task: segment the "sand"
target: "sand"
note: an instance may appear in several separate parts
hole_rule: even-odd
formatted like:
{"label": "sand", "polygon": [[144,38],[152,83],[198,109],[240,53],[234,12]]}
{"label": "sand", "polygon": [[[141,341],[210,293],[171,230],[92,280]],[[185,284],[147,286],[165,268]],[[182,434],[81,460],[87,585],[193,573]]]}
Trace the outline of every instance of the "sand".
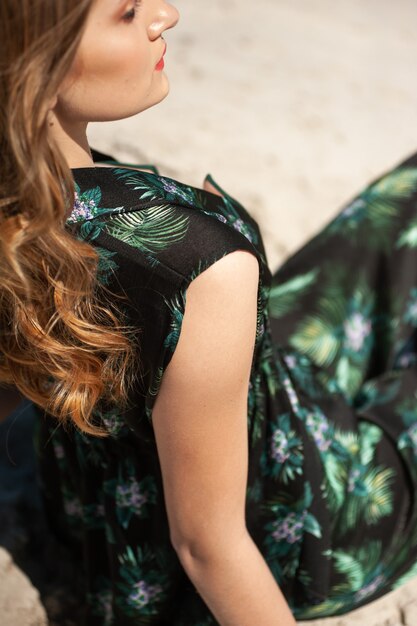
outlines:
{"label": "sand", "polygon": [[[192,0],[179,0],[175,3],[182,15],[179,26],[167,34],[166,71],[171,83],[171,94],[160,106],[124,121],[90,126],[90,143],[97,148],[133,162],[157,163],[163,173],[199,187],[209,171],[220,184],[243,203],[261,224],[271,270],[326,223],[337,210],[372,179],[417,149],[417,0]],[[4,626],[39,626],[45,623],[41,608],[33,609],[38,599],[27,581],[14,572],[4,552],[0,551],[0,610]],[[398,625],[417,626],[417,580],[384,599],[341,619],[318,621],[325,626],[351,626],[364,623],[368,626]]]}
{"label": "sand", "polygon": [[265,238],[270,266],[274,268],[325,222],[366,183],[417,149],[417,2],[413,0],[281,0],[177,0],[181,18],[177,27],[165,35],[168,45],[165,69],[171,84],[171,94],[162,104],[135,117],[120,122],[91,125],[90,142],[96,147],[114,152],[119,158],[157,163],[163,173],[200,186],[208,171],[226,189],[246,205],[260,223]]}

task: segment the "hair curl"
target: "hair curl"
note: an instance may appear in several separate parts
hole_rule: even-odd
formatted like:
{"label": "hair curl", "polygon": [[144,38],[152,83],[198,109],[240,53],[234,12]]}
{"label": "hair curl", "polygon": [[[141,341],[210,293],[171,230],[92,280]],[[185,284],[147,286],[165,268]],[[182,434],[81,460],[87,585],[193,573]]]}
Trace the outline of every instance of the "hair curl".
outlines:
{"label": "hair curl", "polygon": [[97,275],[99,254],[90,244],[75,237],[65,224],[74,196],[74,184],[71,172],[63,156],[48,136],[48,109],[73,63],[93,0],[3,0],[0,4],[0,269],[0,383],[17,387],[21,393],[64,423],[73,423],[84,432],[104,436],[107,432],[94,418],[94,409],[102,402],[117,404],[120,409],[128,406],[128,393],[138,367],[134,342],[138,331],[120,323],[122,312],[108,299],[101,298],[110,291],[100,284]]}

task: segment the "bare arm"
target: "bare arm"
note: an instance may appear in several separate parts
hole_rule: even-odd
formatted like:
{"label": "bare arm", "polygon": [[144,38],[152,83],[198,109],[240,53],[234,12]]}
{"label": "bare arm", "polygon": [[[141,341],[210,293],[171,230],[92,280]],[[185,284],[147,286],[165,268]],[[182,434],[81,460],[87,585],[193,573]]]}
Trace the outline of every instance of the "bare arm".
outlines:
{"label": "bare arm", "polygon": [[172,543],[188,575],[221,626],[295,626],[295,621],[279,588],[263,557],[247,531],[245,517],[245,504],[248,463],[247,394],[255,340],[257,292],[259,268],[256,258],[246,251],[236,251],[225,256],[193,280],[187,291],[186,306],[179,343],[164,376],[153,413],[153,423],[161,465]]}

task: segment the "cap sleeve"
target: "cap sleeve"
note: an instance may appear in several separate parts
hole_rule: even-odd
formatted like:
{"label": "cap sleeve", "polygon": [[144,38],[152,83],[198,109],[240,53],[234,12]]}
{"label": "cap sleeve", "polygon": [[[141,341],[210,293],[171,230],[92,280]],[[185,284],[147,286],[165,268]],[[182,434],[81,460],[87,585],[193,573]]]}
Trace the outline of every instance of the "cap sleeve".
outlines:
{"label": "cap sleeve", "polygon": [[[154,353],[153,362],[149,364],[151,374],[147,388],[145,402],[146,417],[151,422],[153,409],[160,387],[163,375],[172,358],[179,340],[186,304],[187,290],[191,282],[203,272],[226,255],[238,250],[245,250],[257,257],[260,268],[259,289],[262,283],[263,266],[262,261],[255,248],[244,236],[212,216],[205,215],[189,209],[177,209],[190,216],[190,220],[187,239],[176,251],[172,250],[170,255],[161,254],[160,259],[161,264],[159,268],[166,288],[161,293],[160,309],[161,319],[160,330],[157,342],[160,349]],[[156,328],[152,328],[150,332],[151,342],[155,342],[155,336]]]}
{"label": "cap sleeve", "polygon": [[260,269],[259,289],[263,274],[268,272],[257,249],[243,234],[212,215],[187,207],[172,206],[171,211],[171,232],[180,224],[187,224],[182,237],[173,239],[155,253],[140,248],[120,240],[115,241],[111,233],[119,233],[116,229],[108,228],[106,234],[102,233],[96,242],[117,249],[119,269],[117,276],[126,295],[131,323],[140,330],[139,339],[139,357],[140,361],[139,392],[143,402],[143,409],[147,420],[152,423],[152,412],[161,384],[163,375],[174,354],[180,336],[185,309],[188,286],[193,280],[217,261],[235,250],[246,250],[258,258]]}

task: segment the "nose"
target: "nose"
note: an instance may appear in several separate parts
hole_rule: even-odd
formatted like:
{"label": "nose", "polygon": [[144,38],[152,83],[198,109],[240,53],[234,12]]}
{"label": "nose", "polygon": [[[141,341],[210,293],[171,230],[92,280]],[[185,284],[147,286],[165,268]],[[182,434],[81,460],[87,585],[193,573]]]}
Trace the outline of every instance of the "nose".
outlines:
{"label": "nose", "polygon": [[171,4],[167,3],[167,16],[169,21],[169,25],[167,27],[168,29],[176,26],[179,20],[180,16],[179,12],[176,7],[175,7]]}
{"label": "nose", "polygon": [[164,31],[169,29],[175,27],[179,20],[180,15],[178,11],[173,5],[168,3],[164,1],[161,6],[159,10],[155,19],[149,27],[149,31],[151,38],[155,39],[161,35]]}

